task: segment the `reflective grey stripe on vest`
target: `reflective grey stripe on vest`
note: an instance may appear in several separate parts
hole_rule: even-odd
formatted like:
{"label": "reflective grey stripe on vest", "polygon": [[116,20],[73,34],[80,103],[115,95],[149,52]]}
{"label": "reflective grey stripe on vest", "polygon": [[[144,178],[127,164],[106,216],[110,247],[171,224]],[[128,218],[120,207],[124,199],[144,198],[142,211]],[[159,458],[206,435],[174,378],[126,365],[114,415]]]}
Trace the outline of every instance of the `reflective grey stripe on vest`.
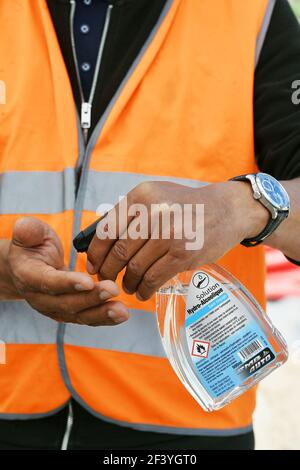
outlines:
{"label": "reflective grey stripe on vest", "polygon": [[40,314],[30,307],[28,303],[24,301],[0,301],[0,339],[4,341],[8,344],[55,344],[56,340],[58,324],[57,322],[45,316]]}
{"label": "reflective grey stripe on vest", "polygon": [[259,65],[258,64],[261,53],[263,46],[267,33],[271,19],[273,11],[275,6],[276,0],[268,0],[268,3],[265,14],[262,24],[261,29],[256,42],[256,43],[255,66]]}
{"label": "reflective grey stripe on vest", "polygon": [[[132,310],[130,312],[130,320],[124,324],[113,327],[92,327],[70,324],[66,325],[65,339],[65,343],[72,345],[140,354],[161,357],[165,357],[165,353],[160,338],[155,314],[139,310]],[[9,344],[54,344],[56,341],[58,323],[32,309],[28,303],[24,301],[4,301],[0,303],[0,339]]]}
{"label": "reflective grey stripe on vest", "polygon": [[160,338],[155,314],[139,310],[130,309],[130,319],[126,322],[117,326],[97,327],[92,327],[68,324],[65,330],[64,343],[79,346],[96,348],[124,352],[162,357],[166,357]]}
{"label": "reflective grey stripe on vest", "polygon": [[88,170],[85,198],[84,201],[84,210],[95,211],[99,204],[115,204],[118,200],[119,196],[124,196],[137,185],[143,182],[150,181],[166,181],[198,188],[208,183],[206,183],[196,180],[166,176],[159,176],[120,172],[103,172]]}
{"label": "reflective grey stripe on vest", "polygon": [[74,169],[66,169],[60,172],[50,171],[45,172],[37,171],[13,171],[0,174],[0,214],[51,214],[63,212],[74,208],[75,190],[75,173]]}
{"label": "reflective grey stripe on vest", "polygon": [[[75,174],[74,169],[66,169],[61,172],[32,172],[28,171],[24,172],[7,172],[0,175],[0,214],[52,214],[74,209],[75,191]],[[112,203],[118,202],[118,197],[126,194],[137,185],[142,182],[149,181],[168,181],[193,187],[201,187],[204,183],[194,180],[182,178],[146,175],[129,173],[113,172],[89,171],[85,198],[84,209],[94,211],[101,202]]]}

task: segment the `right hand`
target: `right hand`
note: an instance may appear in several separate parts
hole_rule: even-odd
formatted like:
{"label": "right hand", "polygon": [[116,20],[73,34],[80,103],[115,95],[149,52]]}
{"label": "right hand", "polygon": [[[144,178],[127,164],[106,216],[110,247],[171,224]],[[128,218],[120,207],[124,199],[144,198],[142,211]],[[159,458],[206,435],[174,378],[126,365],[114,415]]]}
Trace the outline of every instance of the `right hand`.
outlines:
{"label": "right hand", "polygon": [[9,247],[7,258],[9,275],[17,293],[16,297],[25,299],[35,310],[59,322],[75,323],[93,326],[108,325],[115,325],[128,320],[128,311],[123,303],[109,300],[120,292],[114,282],[109,280],[94,282],[88,274],[68,271],[64,264],[64,257],[62,244],[54,230],[48,225],[37,219],[31,217],[27,217],[18,220],[14,226],[13,237]]}

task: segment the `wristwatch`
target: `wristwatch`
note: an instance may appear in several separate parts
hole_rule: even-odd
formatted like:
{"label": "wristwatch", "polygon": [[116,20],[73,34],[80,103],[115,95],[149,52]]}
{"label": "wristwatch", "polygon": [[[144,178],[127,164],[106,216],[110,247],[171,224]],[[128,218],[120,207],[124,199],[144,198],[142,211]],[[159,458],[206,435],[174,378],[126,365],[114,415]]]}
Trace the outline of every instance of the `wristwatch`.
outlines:
{"label": "wristwatch", "polygon": [[290,208],[290,199],[288,194],[284,187],[273,177],[264,173],[259,173],[255,174],[249,174],[237,176],[231,179],[231,181],[245,181],[251,184],[253,191],[253,197],[260,202],[263,206],[269,210],[270,214],[270,218],[268,223],[264,230],[255,237],[246,239],[241,242],[241,244],[247,247],[252,247],[260,244],[275,231],[282,222],[289,216]]}

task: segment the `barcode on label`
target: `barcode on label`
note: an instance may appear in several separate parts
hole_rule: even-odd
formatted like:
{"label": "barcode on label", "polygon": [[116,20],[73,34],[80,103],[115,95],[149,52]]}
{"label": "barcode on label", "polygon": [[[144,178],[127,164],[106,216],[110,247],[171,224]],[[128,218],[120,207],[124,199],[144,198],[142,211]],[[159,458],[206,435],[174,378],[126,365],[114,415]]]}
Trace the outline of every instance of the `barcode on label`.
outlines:
{"label": "barcode on label", "polygon": [[259,340],[255,340],[246,347],[241,350],[238,354],[240,356],[241,360],[246,360],[258,351],[264,348],[263,347],[263,346]]}

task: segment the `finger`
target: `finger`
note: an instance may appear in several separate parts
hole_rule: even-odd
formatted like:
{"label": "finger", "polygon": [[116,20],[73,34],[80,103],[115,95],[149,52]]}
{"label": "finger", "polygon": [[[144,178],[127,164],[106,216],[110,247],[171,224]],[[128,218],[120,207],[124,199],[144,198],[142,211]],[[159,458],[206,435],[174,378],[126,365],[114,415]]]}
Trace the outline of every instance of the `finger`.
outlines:
{"label": "finger", "polygon": [[[104,281],[96,284],[93,290],[89,292],[85,292],[74,294],[67,294],[55,296],[44,294],[30,294],[25,298],[33,307],[41,313],[49,315],[55,315],[55,318],[65,322],[74,321],[75,315],[82,311],[104,304],[107,300],[118,294],[118,288],[112,281]],[[113,286],[109,285],[110,282]]]}
{"label": "finger", "polygon": [[96,274],[99,270],[116,240],[122,238],[127,231],[129,225],[139,212],[139,207],[142,204],[133,204],[137,199],[141,203],[143,202],[143,196],[140,185],[136,187],[124,198],[98,223],[96,233],[91,243],[87,252],[87,269],[90,274]]}
{"label": "finger", "polygon": [[92,290],[94,287],[94,282],[89,275],[84,273],[61,270],[58,270],[38,260],[27,260],[27,263],[21,263],[15,271],[16,276],[22,280],[23,290],[28,290],[53,295],[79,292]]}
{"label": "finger", "polygon": [[24,217],[17,220],[14,226],[13,233],[12,241],[15,245],[26,248],[31,248],[40,245],[44,242],[48,228],[48,226],[38,219],[31,217]]}
{"label": "finger", "polygon": [[[127,210],[120,202],[98,223],[95,236],[93,238],[89,246],[87,253],[87,269],[90,274],[96,274],[103,263],[108,253],[117,239],[119,239],[126,230],[129,222]],[[120,216],[120,212],[122,212],[122,216]]]}
{"label": "finger", "polygon": [[13,232],[12,245],[16,249],[20,248],[25,250],[32,249],[36,250],[35,255],[41,254],[42,248],[47,246],[48,249],[43,251],[43,258],[45,262],[49,262],[48,264],[57,268],[57,269],[61,269],[63,265],[63,255],[64,253],[61,241],[55,231],[49,225],[42,221],[33,217],[24,217],[17,220],[14,226]]}
{"label": "finger", "polygon": [[158,259],[162,257],[167,253],[169,244],[167,240],[156,240],[150,239],[130,260],[127,266],[125,274],[123,280],[123,290],[129,294],[132,294],[136,291],[138,286],[142,280],[144,275],[151,265],[155,263]]}
{"label": "finger", "polygon": [[112,246],[99,270],[99,275],[101,279],[108,279],[115,280],[118,274],[128,263],[133,256],[144,246],[147,241],[146,239],[139,239],[133,240],[128,238],[128,239],[117,240]]}
{"label": "finger", "polygon": [[161,258],[150,267],[145,273],[141,282],[138,286],[137,293],[137,298],[144,301],[149,299],[162,285],[182,270],[181,268],[182,260],[179,258],[175,258],[168,253]]}
{"label": "finger", "polygon": [[104,280],[97,283],[96,282],[96,286],[98,286],[99,290],[99,295],[101,300],[105,301],[109,299],[118,295],[119,295],[119,288],[116,283],[110,280]]}
{"label": "finger", "polygon": [[115,301],[111,301],[104,304],[96,308],[92,308],[88,310],[81,312],[77,316],[77,323],[92,326],[111,326],[123,323],[129,319],[129,314],[127,309],[123,303]]}

